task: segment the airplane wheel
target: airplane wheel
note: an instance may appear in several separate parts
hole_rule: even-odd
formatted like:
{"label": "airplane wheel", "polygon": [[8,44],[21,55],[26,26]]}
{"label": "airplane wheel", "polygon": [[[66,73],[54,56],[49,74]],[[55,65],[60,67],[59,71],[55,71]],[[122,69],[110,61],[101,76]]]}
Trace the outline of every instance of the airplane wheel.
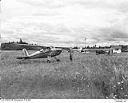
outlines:
{"label": "airplane wheel", "polygon": [[60,62],[60,59],[55,60],[58,62]]}
{"label": "airplane wheel", "polygon": [[48,60],[47,59],[47,63],[50,63],[52,61]]}

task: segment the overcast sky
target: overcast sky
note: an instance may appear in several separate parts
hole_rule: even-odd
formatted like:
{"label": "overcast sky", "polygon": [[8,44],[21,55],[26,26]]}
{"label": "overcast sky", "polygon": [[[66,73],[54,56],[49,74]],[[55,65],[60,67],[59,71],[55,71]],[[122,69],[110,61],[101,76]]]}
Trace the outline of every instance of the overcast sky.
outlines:
{"label": "overcast sky", "polygon": [[21,38],[25,41],[32,43],[35,43],[43,45],[54,45],[59,46],[63,45],[66,46],[77,45],[81,45],[85,43],[85,37],[86,39],[86,43],[90,45],[93,44],[98,44],[102,45],[111,44],[128,44],[128,0],[2,0],[1,4],[2,12],[2,20],[1,29],[2,41],[16,41],[20,38]]}

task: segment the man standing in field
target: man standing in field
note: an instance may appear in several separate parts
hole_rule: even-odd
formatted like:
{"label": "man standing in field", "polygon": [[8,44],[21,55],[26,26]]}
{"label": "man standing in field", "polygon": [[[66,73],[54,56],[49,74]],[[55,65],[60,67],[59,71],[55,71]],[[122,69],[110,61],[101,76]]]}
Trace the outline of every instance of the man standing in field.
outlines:
{"label": "man standing in field", "polygon": [[73,59],[73,51],[71,47],[69,53],[70,51],[69,59],[70,57],[70,61],[74,60]]}

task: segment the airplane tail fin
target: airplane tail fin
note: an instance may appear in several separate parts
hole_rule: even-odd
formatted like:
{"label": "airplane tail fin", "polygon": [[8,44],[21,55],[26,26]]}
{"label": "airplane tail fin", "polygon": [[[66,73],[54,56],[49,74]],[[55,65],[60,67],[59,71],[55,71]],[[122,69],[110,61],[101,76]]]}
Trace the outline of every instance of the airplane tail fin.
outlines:
{"label": "airplane tail fin", "polygon": [[28,52],[24,47],[23,52],[25,56],[29,56],[29,53]]}

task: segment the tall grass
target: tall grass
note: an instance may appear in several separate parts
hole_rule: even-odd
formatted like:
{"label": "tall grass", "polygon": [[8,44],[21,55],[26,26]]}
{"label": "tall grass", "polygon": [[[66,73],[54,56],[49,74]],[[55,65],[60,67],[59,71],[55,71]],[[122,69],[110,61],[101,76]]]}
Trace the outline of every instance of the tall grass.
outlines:
{"label": "tall grass", "polygon": [[2,98],[79,98],[89,98],[87,99],[94,98],[128,98],[128,58],[122,55],[112,56],[97,55],[91,54],[90,55],[75,53],[73,62],[69,62],[69,55],[66,53],[61,54],[58,58],[62,59],[59,63],[52,60],[52,63],[48,64],[45,59],[19,61],[14,58],[18,55],[23,55],[19,52],[9,52],[7,53],[2,53],[1,57],[0,66],[0,73],[1,79],[0,83],[1,93]]}

